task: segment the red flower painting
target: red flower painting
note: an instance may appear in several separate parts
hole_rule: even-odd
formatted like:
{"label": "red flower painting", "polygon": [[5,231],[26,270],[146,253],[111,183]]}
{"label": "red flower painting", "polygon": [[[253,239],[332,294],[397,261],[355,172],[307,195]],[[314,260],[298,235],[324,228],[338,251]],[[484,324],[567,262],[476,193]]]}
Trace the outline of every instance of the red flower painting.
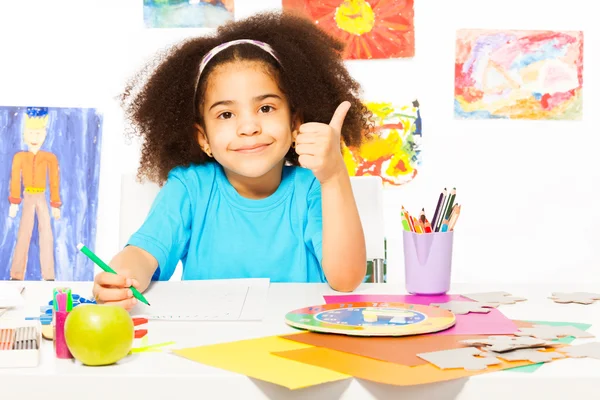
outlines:
{"label": "red flower painting", "polygon": [[321,28],[346,44],[344,59],[376,59],[413,57],[415,52],[414,39],[414,0],[282,0],[283,9],[299,12],[311,19]]}

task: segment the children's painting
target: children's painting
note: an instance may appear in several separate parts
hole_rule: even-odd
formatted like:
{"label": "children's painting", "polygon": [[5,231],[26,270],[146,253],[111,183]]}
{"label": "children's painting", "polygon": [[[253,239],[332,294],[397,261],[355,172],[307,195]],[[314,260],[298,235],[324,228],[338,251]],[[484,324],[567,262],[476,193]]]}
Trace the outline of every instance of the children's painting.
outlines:
{"label": "children's painting", "polygon": [[373,115],[374,128],[359,148],[342,146],[345,164],[351,176],[381,176],[385,187],[398,186],[408,183],[415,178],[420,167],[422,156],[422,122],[419,103],[416,99],[412,104],[397,105],[387,102],[365,102],[366,106]]}
{"label": "children's painting", "polygon": [[583,31],[534,31],[512,30],[468,30],[457,31],[455,71],[455,117],[463,119],[484,119],[501,118],[505,119],[560,120],[580,120],[582,116],[583,62]]}
{"label": "children's painting", "polygon": [[218,26],[234,19],[234,0],[143,0],[143,8],[144,24],[146,28],[216,28]]}
{"label": "children's painting", "polygon": [[3,196],[0,200],[0,280],[93,280],[94,267],[90,260],[77,250],[77,244],[81,242],[93,249],[95,245],[99,178],[102,117],[95,109],[30,107],[0,107],[0,192]]}
{"label": "children's painting", "polygon": [[415,52],[414,13],[413,0],[282,0],[283,10],[291,10],[306,16],[326,32],[339,39],[346,45],[343,55],[345,59],[371,59],[404,58],[413,57]]}

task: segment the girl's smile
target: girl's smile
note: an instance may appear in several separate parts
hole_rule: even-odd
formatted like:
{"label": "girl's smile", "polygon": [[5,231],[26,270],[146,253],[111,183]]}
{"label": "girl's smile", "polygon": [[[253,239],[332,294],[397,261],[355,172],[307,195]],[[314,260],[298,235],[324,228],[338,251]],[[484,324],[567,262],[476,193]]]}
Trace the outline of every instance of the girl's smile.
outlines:
{"label": "girl's smile", "polygon": [[248,154],[254,154],[261,153],[262,151],[267,149],[272,143],[257,143],[255,144],[250,144],[237,148],[233,150],[239,153]]}

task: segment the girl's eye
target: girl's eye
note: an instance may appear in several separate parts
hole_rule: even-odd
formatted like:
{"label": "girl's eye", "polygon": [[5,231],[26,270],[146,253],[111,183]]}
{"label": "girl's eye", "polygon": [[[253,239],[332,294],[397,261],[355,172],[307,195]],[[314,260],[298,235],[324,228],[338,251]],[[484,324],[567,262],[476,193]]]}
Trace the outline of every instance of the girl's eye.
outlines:
{"label": "girl's eye", "polygon": [[269,105],[265,105],[260,108],[260,112],[267,113],[273,110],[273,107]]}
{"label": "girl's eye", "polygon": [[224,112],[218,116],[218,118],[223,119],[228,119],[232,117],[232,113],[230,112]]}

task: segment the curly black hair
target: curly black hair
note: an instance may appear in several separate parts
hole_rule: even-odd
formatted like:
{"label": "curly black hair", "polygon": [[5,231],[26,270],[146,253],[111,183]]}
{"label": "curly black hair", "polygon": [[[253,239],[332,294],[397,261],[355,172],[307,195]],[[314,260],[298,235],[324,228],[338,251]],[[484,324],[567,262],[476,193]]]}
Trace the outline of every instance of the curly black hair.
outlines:
{"label": "curly black hair", "polygon": [[[160,185],[164,184],[170,171],[176,167],[215,161],[203,152],[198,142],[196,123],[203,124],[199,110],[206,84],[206,79],[216,66],[234,60],[259,60],[274,73],[280,87],[288,99],[292,112],[300,116],[302,121],[328,123],[337,107],[343,100],[349,100],[352,105],[346,116],[341,135],[346,146],[359,146],[371,130],[371,114],[360,100],[360,85],[351,77],[344,64],[342,57],[343,43],[324,32],[311,21],[302,16],[284,11],[260,13],[242,20],[223,24],[213,35],[189,39],[172,47],[155,59],[156,67],[150,72],[150,65],[138,72],[128,83],[121,97],[121,102],[130,125],[127,133],[142,138],[142,147],[138,178],[145,178]],[[199,64],[204,55],[215,46],[235,39],[252,39],[267,43],[274,49],[280,62],[275,61],[270,54],[250,44],[243,44],[232,46],[218,53],[207,65],[197,86]],[[298,165],[298,156],[292,148],[284,158],[289,164]]]}

